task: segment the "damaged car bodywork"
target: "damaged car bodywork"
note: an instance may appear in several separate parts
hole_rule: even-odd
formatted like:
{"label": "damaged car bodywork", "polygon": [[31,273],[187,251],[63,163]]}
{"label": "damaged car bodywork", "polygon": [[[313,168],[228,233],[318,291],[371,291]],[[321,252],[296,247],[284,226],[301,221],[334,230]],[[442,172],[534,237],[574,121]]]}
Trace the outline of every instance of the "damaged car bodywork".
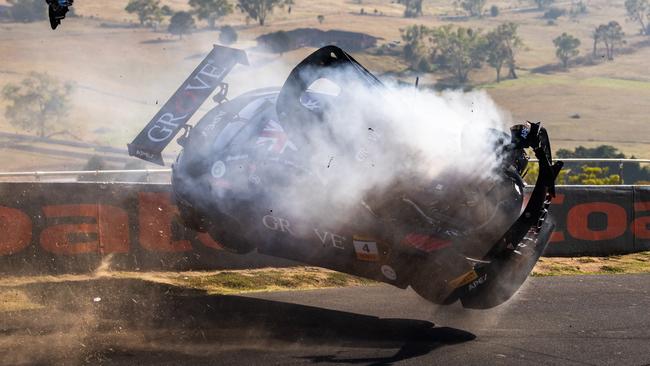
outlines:
{"label": "damaged car bodywork", "polygon": [[[351,81],[368,89],[380,89],[384,87],[378,79],[340,48],[331,45],[319,49],[295,67],[282,87],[250,91],[231,100],[227,99],[227,84],[222,81],[236,64],[248,64],[244,51],[217,46],[212,51],[147,126],[129,146],[130,154],[151,162],[163,164],[161,152],[182,128],[186,131],[178,140],[183,149],[173,166],[172,185],[176,202],[185,225],[200,232],[206,232],[226,248],[239,253],[254,251],[339,271],[391,284],[401,288],[411,287],[424,298],[439,304],[450,304],[460,300],[464,307],[483,309],[497,306],[511,297],[526,279],[549,241],[554,226],[547,215],[554,192],[554,182],[562,166],[562,162],[553,162],[547,132],[538,122],[514,126],[508,134],[489,130],[486,135],[503,160],[498,169],[499,184],[468,181],[453,170],[441,173],[446,179],[425,180],[417,177],[405,176],[366,194],[353,205],[353,214],[337,217],[337,204],[328,202],[328,190],[344,189],[335,181],[323,182],[318,171],[310,162],[310,136],[305,126],[316,126],[332,136],[332,145],[337,143],[336,131],[331,131],[323,121],[328,109],[337,108],[337,100],[354,98],[344,86]],[[316,212],[286,210],[296,185],[324,193],[311,195]],[[526,169],[528,148],[532,149],[540,167],[536,185],[525,203],[523,175]],[[367,155],[382,156],[381,133],[368,128],[368,139],[376,142],[374,150],[349,150],[353,160],[364,161]],[[216,88],[216,106],[191,128],[186,122]],[[312,85],[323,78],[343,86],[334,93],[313,91]],[[335,73],[343,67],[346,71],[344,81]],[[287,190],[269,189],[270,182]]]}

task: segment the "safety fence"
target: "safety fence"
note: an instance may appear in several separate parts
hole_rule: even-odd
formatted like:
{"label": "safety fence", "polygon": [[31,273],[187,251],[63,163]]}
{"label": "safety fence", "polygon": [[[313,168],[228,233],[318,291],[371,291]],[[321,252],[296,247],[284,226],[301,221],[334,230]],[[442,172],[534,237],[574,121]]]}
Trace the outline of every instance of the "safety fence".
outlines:
{"label": "safety fence", "polygon": [[[196,233],[186,228],[178,221],[177,210],[171,199],[171,186],[167,184],[123,183],[80,183],[4,182],[0,185],[0,273],[55,273],[89,271],[98,267],[102,260],[110,255],[112,267],[123,269],[226,269],[289,265],[293,262],[257,254],[239,255],[225,251],[206,234]],[[650,186],[559,186],[557,196],[551,207],[551,215],[557,226],[545,256],[607,255],[650,250]]]}

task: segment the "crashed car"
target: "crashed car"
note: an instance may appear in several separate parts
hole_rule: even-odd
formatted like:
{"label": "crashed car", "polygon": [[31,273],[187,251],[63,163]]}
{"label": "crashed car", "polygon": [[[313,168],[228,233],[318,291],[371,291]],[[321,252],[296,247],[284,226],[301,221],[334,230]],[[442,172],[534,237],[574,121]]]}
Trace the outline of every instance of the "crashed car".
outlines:
{"label": "crashed car", "polygon": [[[547,213],[554,194],[554,182],[562,167],[562,162],[553,162],[548,134],[540,123],[526,123],[512,127],[509,133],[486,130],[485,137],[502,160],[496,170],[497,182],[470,181],[450,168],[431,180],[405,175],[383,186],[368,191],[347,206],[348,214],[339,216],[337,202],[331,202],[328,193],[344,190],[344,179],[323,181],[318,170],[330,167],[313,167],[312,153],[313,125],[337,145],[337,132],[328,127],[325,115],[342,100],[355,97],[346,93],[345,83],[353,82],[370,90],[385,88],[379,80],[343,50],[335,46],[326,46],[316,51],[295,67],[282,87],[254,90],[229,100],[225,77],[237,64],[248,65],[247,55],[242,51],[216,45],[213,50],[129,146],[130,155],[163,165],[162,150],[184,129],[178,143],[184,148],[173,165],[172,182],[174,197],[185,225],[194,230],[208,233],[225,248],[238,253],[255,251],[380,281],[402,288],[410,287],[423,297],[436,304],[451,304],[459,300],[465,308],[486,309],[499,305],[509,299],[523,283],[547,245],[554,227]],[[525,149],[531,149],[539,162],[539,175],[530,195],[525,195],[523,178],[529,160]],[[378,140],[374,150],[361,154],[350,147],[351,161],[363,161],[368,153],[380,157],[387,147],[378,136],[382,134],[369,127],[369,138]],[[189,119],[215,90],[214,100],[219,104],[203,116],[195,126],[188,125]],[[313,83],[324,78],[342,84],[338,94],[313,91]],[[297,196],[296,187],[308,187],[309,202],[298,210],[289,208]]]}

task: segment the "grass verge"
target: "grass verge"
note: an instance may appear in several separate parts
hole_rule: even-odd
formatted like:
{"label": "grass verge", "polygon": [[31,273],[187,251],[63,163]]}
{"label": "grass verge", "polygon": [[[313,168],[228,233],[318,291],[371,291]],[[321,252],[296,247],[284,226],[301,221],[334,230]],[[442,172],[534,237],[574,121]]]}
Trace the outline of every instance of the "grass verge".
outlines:
{"label": "grass verge", "polygon": [[[0,313],[15,311],[37,309],[44,305],[32,301],[23,290],[20,286],[37,283],[42,284],[72,281],[90,281],[101,278],[135,279],[207,291],[211,294],[237,294],[255,292],[301,290],[370,285],[377,282],[366,279],[316,267],[294,267],[290,268],[268,268],[264,269],[198,272],[104,272],[96,274],[73,275],[7,277],[0,279]],[[547,276],[650,273],[650,251],[632,254],[604,257],[548,258],[541,258],[532,272],[532,276],[540,277]]]}
{"label": "grass verge", "polygon": [[374,281],[316,267],[294,267],[290,268],[272,268],[249,270],[215,271],[203,272],[194,271],[186,272],[103,272],[94,274],[72,275],[7,277],[0,279],[0,313],[5,312],[35,309],[43,306],[32,301],[20,287],[25,285],[55,283],[74,281],[82,282],[105,278],[128,279],[142,280],[188,288],[203,290],[211,294],[237,294],[254,292],[302,290],[339,287],[360,286],[374,283]]}
{"label": "grass verge", "polygon": [[532,272],[533,276],[581,275],[612,274],[623,274],[650,273],[650,252],[641,252],[632,254],[611,256],[607,257],[585,257],[563,258],[541,258]]}

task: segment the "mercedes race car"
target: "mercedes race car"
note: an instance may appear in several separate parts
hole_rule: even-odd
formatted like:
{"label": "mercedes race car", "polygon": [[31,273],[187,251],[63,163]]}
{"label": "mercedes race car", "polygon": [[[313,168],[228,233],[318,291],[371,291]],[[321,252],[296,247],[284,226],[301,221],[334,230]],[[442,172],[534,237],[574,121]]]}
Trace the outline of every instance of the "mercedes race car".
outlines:
{"label": "mercedes race car", "polygon": [[[347,85],[352,84],[370,91],[381,91],[385,85],[343,50],[334,46],[326,46],[316,51],[295,67],[282,87],[254,90],[229,100],[225,77],[237,64],[248,65],[248,59],[243,51],[216,45],[213,50],[129,146],[130,155],[163,165],[162,151],[180,131],[185,130],[177,142],[184,148],[173,165],[172,187],[182,220],[191,229],[208,233],[225,248],[238,253],[258,252],[335,270],[387,283],[402,288],[412,287],[418,294],[436,304],[450,304],[460,300],[464,307],[482,309],[494,307],[508,300],[524,282],[549,241],[553,228],[548,211],[562,162],[553,162],[547,131],[538,123],[526,123],[512,127],[510,133],[487,129],[483,135],[500,163],[494,169],[495,180],[470,179],[452,164],[431,177],[403,172],[346,200],[338,199],[350,189],[347,182],[373,174],[393,146],[390,133],[383,133],[375,126],[361,126],[373,146],[362,149],[340,143],[342,137],[328,119],[341,103],[354,101],[355,95]],[[523,178],[529,160],[525,149],[531,149],[539,162],[539,174],[534,188],[526,195]],[[339,147],[337,160],[316,161],[316,141]],[[218,104],[193,126],[188,125],[189,119],[215,90],[214,101]],[[345,175],[330,179],[327,171],[342,158],[352,167]],[[314,91],[314,83],[324,78],[338,85],[337,93]],[[418,165],[417,154],[407,154],[402,159]]]}

